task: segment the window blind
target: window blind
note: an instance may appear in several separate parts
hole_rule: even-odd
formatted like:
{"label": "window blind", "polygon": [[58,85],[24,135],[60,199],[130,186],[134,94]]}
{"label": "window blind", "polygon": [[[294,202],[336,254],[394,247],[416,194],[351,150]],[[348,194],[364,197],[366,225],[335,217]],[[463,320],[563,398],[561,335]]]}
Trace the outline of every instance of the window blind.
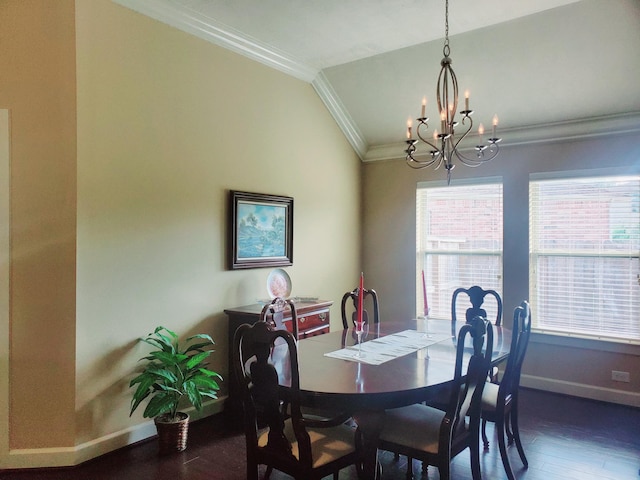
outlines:
{"label": "window blind", "polygon": [[608,176],[602,177],[538,180],[530,181],[530,295],[534,328],[548,332],[615,340],[640,341],[640,288],[638,275],[640,271],[640,176]]}
{"label": "window blind", "polygon": [[[451,319],[451,295],[456,288],[478,285],[486,289],[494,289],[502,296],[502,248],[503,228],[502,183],[466,184],[442,187],[419,186],[417,190],[416,241],[416,261],[417,313],[423,315],[425,307],[425,295],[431,318]],[[495,316],[494,305],[487,305],[487,314]]]}

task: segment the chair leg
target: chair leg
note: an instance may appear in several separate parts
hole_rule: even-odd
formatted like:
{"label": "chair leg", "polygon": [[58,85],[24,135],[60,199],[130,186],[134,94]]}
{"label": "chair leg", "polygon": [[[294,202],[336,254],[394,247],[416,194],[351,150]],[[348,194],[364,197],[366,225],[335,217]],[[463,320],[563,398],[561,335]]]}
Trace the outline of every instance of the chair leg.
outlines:
{"label": "chair leg", "polygon": [[268,465],[266,469],[265,476],[264,475],[264,480],[269,480],[270,478],[270,476],[273,470],[273,467],[269,465]]}
{"label": "chair leg", "polygon": [[357,462],[355,466],[356,468],[356,475],[359,480],[360,480],[364,478],[363,467],[362,462]]}
{"label": "chair leg", "polygon": [[[470,452],[470,456],[472,476],[473,480],[481,480],[480,458],[479,451],[479,437],[477,431],[476,431],[474,436],[469,447]],[[449,464],[447,462],[447,468],[450,468]],[[442,480],[442,475],[440,479]]]}
{"label": "chair leg", "polygon": [[[447,462],[444,463],[438,466],[440,480],[450,480],[450,464]],[[476,477],[474,475],[474,480],[475,480]]]}
{"label": "chair leg", "polygon": [[413,458],[409,456],[407,456],[407,469],[406,478],[408,479],[412,479],[413,477]]}
{"label": "chair leg", "polygon": [[485,451],[489,449],[489,442],[486,433],[486,428],[487,420],[483,418],[482,420],[481,431],[482,438]]}
{"label": "chair leg", "polygon": [[521,459],[524,466],[528,468],[528,461],[525,455],[519,433],[518,419],[517,410],[517,406],[511,409],[510,417],[513,435],[519,455]]}
{"label": "chair leg", "polygon": [[511,410],[510,410],[505,421],[505,432],[507,436],[508,444],[509,445],[513,444],[514,438],[513,429],[511,419]]}
{"label": "chair leg", "polygon": [[499,450],[504,468],[506,473],[509,480],[516,480],[512,470],[506,449],[506,445],[505,440],[506,435],[505,416],[499,415],[496,419],[496,429],[498,437]]}
{"label": "chair leg", "polygon": [[246,476],[247,480],[258,480],[259,478],[259,473],[258,466],[257,464],[250,461],[247,461],[247,465]]}

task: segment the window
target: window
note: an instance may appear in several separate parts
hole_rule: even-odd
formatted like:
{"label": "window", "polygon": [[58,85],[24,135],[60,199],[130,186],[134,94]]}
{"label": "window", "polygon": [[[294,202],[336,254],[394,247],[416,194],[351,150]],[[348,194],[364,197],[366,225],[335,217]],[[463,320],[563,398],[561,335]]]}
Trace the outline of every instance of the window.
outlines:
{"label": "window", "polygon": [[602,176],[585,178],[543,179],[530,181],[530,277],[529,282],[534,328],[546,332],[622,341],[640,341],[640,287],[639,283],[640,227],[640,176]]}
{"label": "window", "polygon": [[[417,222],[416,259],[417,311],[420,315],[424,313],[426,302],[431,318],[451,319],[451,295],[456,288],[478,285],[486,289],[495,289],[502,297],[503,200],[502,184],[492,179],[492,183],[461,184],[445,187],[419,183],[417,191]],[[487,302],[487,313],[490,317],[496,313]]]}

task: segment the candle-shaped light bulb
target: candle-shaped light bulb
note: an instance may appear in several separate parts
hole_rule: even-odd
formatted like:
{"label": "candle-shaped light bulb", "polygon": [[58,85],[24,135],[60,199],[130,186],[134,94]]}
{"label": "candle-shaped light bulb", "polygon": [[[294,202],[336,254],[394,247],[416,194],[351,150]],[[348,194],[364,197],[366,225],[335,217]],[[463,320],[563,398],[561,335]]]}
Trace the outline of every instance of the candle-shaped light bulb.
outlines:
{"label": "candle-shaped light bulb", "polygon": [[435,129],[433,134],[433,138],[434,140],[438,140],[438,133],[437,129]]}
{"label": "candle-shaped light bulb", "polygon": [[478,130],[479,140],[479,144],[482,145],[483,141],[484,127],[482,123],[480,123]]}
{"label": "candle-shaped light bulb", "polygon": [[498,114],[494,115],[492,123],[492,137],[495,138],[496,136],[496,128],[499,122],[499,120],[497,115]]}
{"label": "candle-shaped light bulb", "polygon": [[407,139],[409,139],[409,141],[412,137],[412,122],[410,118],[408,121],[407,119]]}
{"label": "candle-shaped light bulb", "polygon": [[469,97],[470,93],[469,90],[466,90],[465,93],[465,110],[468,111],[469,109]]}
{"label": "candle-shaped light bulb", "polygon": [[421,118],[426,118],[426,113],[425,115],[426,109],[427,100],[426,97],[427,96],[423,97],[421,107]]}
{"label": "candle-shaped light bulb", "polygon": [[441,123],[441,129],[444,134],[446,131],[446,112],[443,110],[440,115]]}

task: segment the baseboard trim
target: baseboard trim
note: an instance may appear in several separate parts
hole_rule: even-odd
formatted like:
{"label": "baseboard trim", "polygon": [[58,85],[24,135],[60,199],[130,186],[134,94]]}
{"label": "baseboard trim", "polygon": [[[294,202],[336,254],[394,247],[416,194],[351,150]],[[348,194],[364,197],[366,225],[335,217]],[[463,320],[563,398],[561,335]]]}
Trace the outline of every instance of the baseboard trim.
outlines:
{"label": "baseboard trim", "polygon": [[574,396],[578,397],[636,407],[640,407],[640,393],[595,386],[573,382],[530,375],[522,374],[520,385],[529,388]]}
{"label": "baseboard trim", "polygon": [[[8,469],[70,467],[78,465],[92,459],[113,451],[156,436],[155,423],[151,420],[81,444],[74,447],[62,447],[31,449],[12,449],[4,459],[0,459],[0,468]],[[191,417],[192,422],[218,413],[223,411],[226,397],[222,397],[204,404],[201,412],[197,412],[192,408],[185,410]]]}

